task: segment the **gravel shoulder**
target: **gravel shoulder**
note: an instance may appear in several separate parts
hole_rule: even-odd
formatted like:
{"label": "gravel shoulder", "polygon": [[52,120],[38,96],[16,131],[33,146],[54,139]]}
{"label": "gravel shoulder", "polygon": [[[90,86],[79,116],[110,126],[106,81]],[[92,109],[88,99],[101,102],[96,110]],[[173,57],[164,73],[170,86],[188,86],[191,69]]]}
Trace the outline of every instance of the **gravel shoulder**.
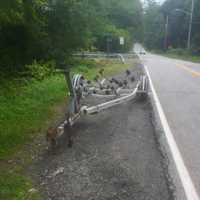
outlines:
{"label": "gravel shoulder", "polygon": [[[152,112],[149,100],[142,102],[132,101],[104,111],[96,115],[82,117],[73,128],[74,136],[74,145],[72,149],[67,148],[65,140],[60,140],[57,149],[53,151],[47,150],[42,154],[39,160],[35,162],[30,171],[34,179],[39,186],[42,194],[42,199],[49,200],[129,200],[172,200],[172,195],[166,175],[165,167],[166,168],[164,159],[158,147],[155,130],[151,121]],[[137,78],[143,73],[140,65],[132,67],[131,70]],[[92,103],[98,103],[95,98],[88,100]],[[121,74],[116,77],[124,76]]]}

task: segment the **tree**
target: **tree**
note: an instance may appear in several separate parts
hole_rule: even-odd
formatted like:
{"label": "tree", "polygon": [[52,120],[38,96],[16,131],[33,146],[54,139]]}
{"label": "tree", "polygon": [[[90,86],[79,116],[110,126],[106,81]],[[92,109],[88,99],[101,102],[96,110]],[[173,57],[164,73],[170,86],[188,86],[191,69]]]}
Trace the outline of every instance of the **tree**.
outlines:
{"label": "tree", "polygon": [[165,25],[165,20],[160,10],[160,5],[154,0],[148,0],[144,11],[144,44],[150,49],[159,49],[163,48],[164,35]]}
{"label": "tree", "polygon": [[0,41],[1,39],[0,48],[0,59],[2,69],[8,71],[10,70],[13,71],[18,71],[23,69],[24,64],[31,63],[33,59],[38,59],[44,56],[45,52],[45,46],[44,42],[46,37],[44,26],[43,19],[40,14],[40,1],[22,0],[24,1],[10,0],[2,0],[0,7]]}
{"label": "tree", "polygon": [[[142,5],[140,1],[138,0],[108,0],[110,1],[101,0],[100,6],[102,9],[101,8],[101,13],[103,13],[104,25],[102,30],[96,34],[96,41],[95,45],[102,50],[106,50],[107,48],[107,42],[106,42],[108,35],[111,37],[112,41],[110,45],[110,50],[114,52],[119,51],[125,51],[130,50],[131,47],[134,41],[141,41],[142,39]],[[122,36],[125,38],[125,46],[123,47],[122,48],[119,44],[119,37]]]}
{"label": "tree", "polygon": [[[102,50],[106,50],[105,42],[106,38],[105,35],[110,34],[112,38],[113,43],[111,46],[113,51],[128,50],[132,44],[133,40],[138,40],[141,38],[142,10],[142,6],[139,0],[1,0],[0,5],[0,58],[1,68],[8,72],[16,72],[23,71],[26,64],[31,64],[34,60],[39,61],[55,60],[58,63],[63,62],[70,57],[73,52],[85,49],[90,49],[94,46]],[[123,49],[119,45],[119,36],[125,37],[126,45]]]}
{"label": "tree", "polygon": [[66,57],[72,54],[76,50],[82,48],[86,48],[90,44],[91,34],[88,24],[89,18],[88,12],[84,12],[87,10],[87,5],[88,5],[86,0],[82,1],[57,0],[56,2],[49,4],[48,21],[49,47],[49,54],[58,61],[64,61]]}
{"label": "tree", "polygon": [[[168,14],[169,18],[169,46],[171,46],[175,48],[186,48],[187,44],[188,35],[189,15],[189,14],[191,10],[191,0],[167,0],[162,6],[161,10],[164,15]],[[199,11],[200,7],[200,2],[196,0],[194,0],[195,5],[192,28],[193,26],[192,33],[192,46],[194,50],[198,50],[200,45],[200,39],[199,35],[200,31],[200,25],[199,27],[200,21],[200,15]],[[188,12],[188,14],[185,13],[180,11],[176,11],[176,9],[179,9],[183,11]]]}

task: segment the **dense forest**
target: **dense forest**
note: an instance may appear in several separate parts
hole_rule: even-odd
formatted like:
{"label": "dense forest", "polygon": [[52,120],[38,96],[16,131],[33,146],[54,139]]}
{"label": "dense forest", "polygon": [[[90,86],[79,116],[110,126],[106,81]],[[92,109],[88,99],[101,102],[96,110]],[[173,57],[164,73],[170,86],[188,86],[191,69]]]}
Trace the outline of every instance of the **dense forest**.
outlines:
{"label": "dense forest", "polygon": [[[165,49],[163,48],[172,49],[179,49],[179,50],[187,48],[188,36],[189,27],[191,10],[192,10],[192,0],[167,0],[161,5],[157,4],[154,0],[146,0],[147,3],[144,9],[144,42],[147,47],[151,49]],[[194,9],[192,21],[191,44],[190,52],[194,54],[198,54],[200,50],[199,48],[200,44],[200,1],[194,0]]]}
{"label": "dense forest", "polygon": [[[1,0],[0,5],[0,64],[2,72],[15,74],[26,70],[26,65],[30,65],[34,62],[46,62],[50,60],[58,64],[67,60],[73,52],[84,50],[106,50],[106,45],[109,40],[110,44],[110,51],[126,51],[132,46],[133,40],[141,38],[142,20],[142,5],[140,0]],[[126,42],[124,47],[119,46],[119,36],[123,36]]]}
{"label": "dense forest", "polygon": [[[167,0],[161,5],[154,0],[147,0],[142,3],[140,0],[1,0],[0,5],[0,64],[1,72],[5,74],[18,74],[31,68],[26,66],[36,63],[43,63],[52,62],[58,65],[62,62],[67,62],[73,52],[85,50],[94,51],[107,51],[109,42],[109,49],[113,52],[122,52],[130,50],[134,41],[138,41],[142,43],[149,49],[186,48],[188,36],[188,30],[191,7],[191,0]],[[200,7],[200,1],[194,0],[194,12],[192,24],[191,47],[193,53],[198,53],[200,44],[200,15],[199,11]],[[125,45],[121,46],[119,43],[119,36],[125,37]],[[177,8],[183,12],[176,12]]]}

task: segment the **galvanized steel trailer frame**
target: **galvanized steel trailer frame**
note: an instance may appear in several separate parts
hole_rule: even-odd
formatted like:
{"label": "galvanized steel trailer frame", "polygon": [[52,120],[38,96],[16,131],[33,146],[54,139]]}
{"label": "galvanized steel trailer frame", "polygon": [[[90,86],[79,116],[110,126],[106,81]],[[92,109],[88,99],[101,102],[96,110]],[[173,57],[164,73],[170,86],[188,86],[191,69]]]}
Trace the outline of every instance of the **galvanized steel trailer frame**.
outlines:
{"label": "galvanized steel trailer frame", "polygon": [[[62,70],[63,74],[64,73],[67,84],[69,91],[69,101],[68,108],[66,114],[66,120],[62,123],[57,128],[59,135],[66,134],[68,135],[68,146],[72,146],[72,136],[70,132],[71,128],[82,115],[88,115],[95,114],[115,106],[137,98],[142,99],[146,98],[148,95],[148,79],[146,75],[141,76],[137,83],[135,88],[131,89],[129,88],[119,87],[115,89],[105,89],[107,79],[102,79],[101,81],[97,81],[97,83],[92,85],[85,80],[81,74],[76,74],[71,78],[70,71],[66,70]],[[87,98],[87,96],[94,96],[98,98],[113,98],[115,99],[108,100],[104,103],[101,103],[97,105],[91,106],[85,106],[81,105],[81,101],[83,98]],[[112,94],[106,94],[106,91],[108,91]]]}

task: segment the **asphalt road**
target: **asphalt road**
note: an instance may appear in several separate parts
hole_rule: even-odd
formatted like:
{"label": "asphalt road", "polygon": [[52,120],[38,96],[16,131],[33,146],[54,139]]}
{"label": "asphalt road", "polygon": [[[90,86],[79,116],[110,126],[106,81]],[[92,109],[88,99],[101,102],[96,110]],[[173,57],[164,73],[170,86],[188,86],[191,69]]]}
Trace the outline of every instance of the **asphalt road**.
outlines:
{"label": "asphalt road", "polygon": [[[31,170],[33,177],[38,184],[45,200],[111,200],[172,200],[173,194],[166,175],[166,163],[158,147],[154,128],[151,121],[152,112],[151,107],[149,102],[136,102],[132,101],[104,111],[98,114],[81,118],[73,128],[74,138],[74,145],[72,149],[68,149],[64,140],[60,140],[57,149],[52,152],[49,150],[44,152]],[[143,70],[139,66],[131,69],[137,79]],[[92,98],[89,103],[95,104],[98,101]]]}
{"label": "asphalt road", "polygon": [[198,195],[200,195],[200,127],[200,64],[173,59],[168,58],[161,56],[149,54],[141,55],[142,64],[146,65],[148,70],[157,94],[171,130],[186,167],[188,171]]}

